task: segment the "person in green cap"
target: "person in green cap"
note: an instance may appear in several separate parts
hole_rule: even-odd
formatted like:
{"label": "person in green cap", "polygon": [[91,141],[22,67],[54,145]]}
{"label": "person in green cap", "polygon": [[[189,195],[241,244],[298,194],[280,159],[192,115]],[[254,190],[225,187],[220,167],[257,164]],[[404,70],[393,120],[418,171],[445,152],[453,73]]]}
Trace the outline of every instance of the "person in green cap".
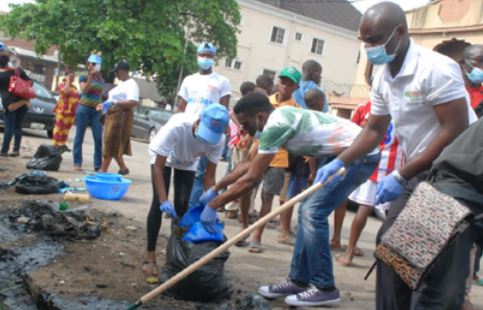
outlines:
{"label": "person in green cap", "polygon": [[[281,205],[285,200],[285,196],[286,190],[282,190],[287,187],[290,176],[286,170],[289,166],[288,152],[285,149],[281,148],[270,163],[269,167],[263,179],[262,194],[262,204],[260,212],[260,218],[271,211],[274,196],[279,195]],[[269,101],[275,109],[283,107],[300,107],[292,97],[292,94],[298,89],[300,80],[302,75],[295,67],[292,66],[282,69],[278,77],[279,79],[277,85],[277,92],[269,97]],[[265,227],[260,227],[252,234],[248,250],[252,253],[258,253],[262,252],[261,243],[261,238]],[[283,214],[281,217],[282,231],[286,229],[287,220],[291,214]],[[290,222],[287,227],[290,229]]]}

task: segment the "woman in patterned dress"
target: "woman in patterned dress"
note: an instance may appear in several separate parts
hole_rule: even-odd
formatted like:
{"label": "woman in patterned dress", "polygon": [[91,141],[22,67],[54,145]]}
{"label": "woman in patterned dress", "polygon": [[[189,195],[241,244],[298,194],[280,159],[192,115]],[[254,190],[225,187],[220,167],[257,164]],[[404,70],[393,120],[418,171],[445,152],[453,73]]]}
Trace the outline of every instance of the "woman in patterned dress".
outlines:
{"label": "woman in patterned dress", "polygon": [[72,84],[75,78],[75,72],[68,70],[65,74],[65,79],[59,86],[59,99],[53,112],[56,113],[56,120],[53,132],[53,144],[60,149],[70,151],[66,144],[67,139],[71,128],[75,120],[75,116],[80,96],[76,87]]}

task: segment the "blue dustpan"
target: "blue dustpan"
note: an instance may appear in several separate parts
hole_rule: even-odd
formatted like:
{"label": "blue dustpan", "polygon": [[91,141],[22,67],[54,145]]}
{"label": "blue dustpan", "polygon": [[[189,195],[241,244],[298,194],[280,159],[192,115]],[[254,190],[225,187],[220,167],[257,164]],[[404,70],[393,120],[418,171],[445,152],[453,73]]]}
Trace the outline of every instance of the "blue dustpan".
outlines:
{"label": "blue dustpan", "polygon": [[180,221],[178,225],[181,227],[188,227],[188,228],[195,223],[200,221],[201,214],[204,208],[204,204],[200,204],[195,207],[187,211],[183,216]]}
{"label": "blue dustpan", "polygon": [[202,223],[198,221],[192,225],[184,235],[182,239],[190,243],[194,243],[195,244],[209,241],[221,243],[224,241],[223,229],[224,227],[223,223],[217,222],[215,225],[216,232],[212,233],[206,230]]}

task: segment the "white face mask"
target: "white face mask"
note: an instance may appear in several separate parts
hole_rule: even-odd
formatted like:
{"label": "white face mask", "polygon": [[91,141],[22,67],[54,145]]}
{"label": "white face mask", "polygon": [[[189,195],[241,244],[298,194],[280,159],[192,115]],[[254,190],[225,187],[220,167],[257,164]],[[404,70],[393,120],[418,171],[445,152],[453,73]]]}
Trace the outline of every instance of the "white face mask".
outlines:
{"label": "white face mask", "polygon": [[254,135],[254,138],[259,139],[260,139],[262,132],[259,128],[258,117],[257,120],[257,126],[256,124],[257,129]]}

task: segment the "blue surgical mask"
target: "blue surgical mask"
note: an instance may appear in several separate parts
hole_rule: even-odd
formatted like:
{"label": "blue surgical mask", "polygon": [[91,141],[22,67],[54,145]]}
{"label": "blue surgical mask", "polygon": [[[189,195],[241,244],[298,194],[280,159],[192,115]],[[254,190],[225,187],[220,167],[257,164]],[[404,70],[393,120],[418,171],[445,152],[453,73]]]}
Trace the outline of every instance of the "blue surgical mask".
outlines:
{"label": "blue surgical mask", "polygon": [[474,84],[479,84],[483,83],[483,69],[475,67],[473,67],[471,71],[468,73],[467,71],[466,74],[468,79]]}
{"label": "blue surgical mask", "polygon": [[397,26],[393,31],[392,33],[386,41],[382,44],[377,46],[371,47],[365,47],[368,60],[372,63],[376,65],[380,65],[384,64],[389,63],[394,60],[397,54],[397,49],[398,51],[400,44],[400,40],[393,54],[389,55],[386,51],[386,47],[387,43],[391,40],[392,36],[396,33]]}
{"label": "blue surgical mask", "polygon": [[212,68],[213,64],[214,64],[214,60],[210,58],[204,57],[198,57],[197,61],[199,68],[203,70],[207,70],[211,68]]}

